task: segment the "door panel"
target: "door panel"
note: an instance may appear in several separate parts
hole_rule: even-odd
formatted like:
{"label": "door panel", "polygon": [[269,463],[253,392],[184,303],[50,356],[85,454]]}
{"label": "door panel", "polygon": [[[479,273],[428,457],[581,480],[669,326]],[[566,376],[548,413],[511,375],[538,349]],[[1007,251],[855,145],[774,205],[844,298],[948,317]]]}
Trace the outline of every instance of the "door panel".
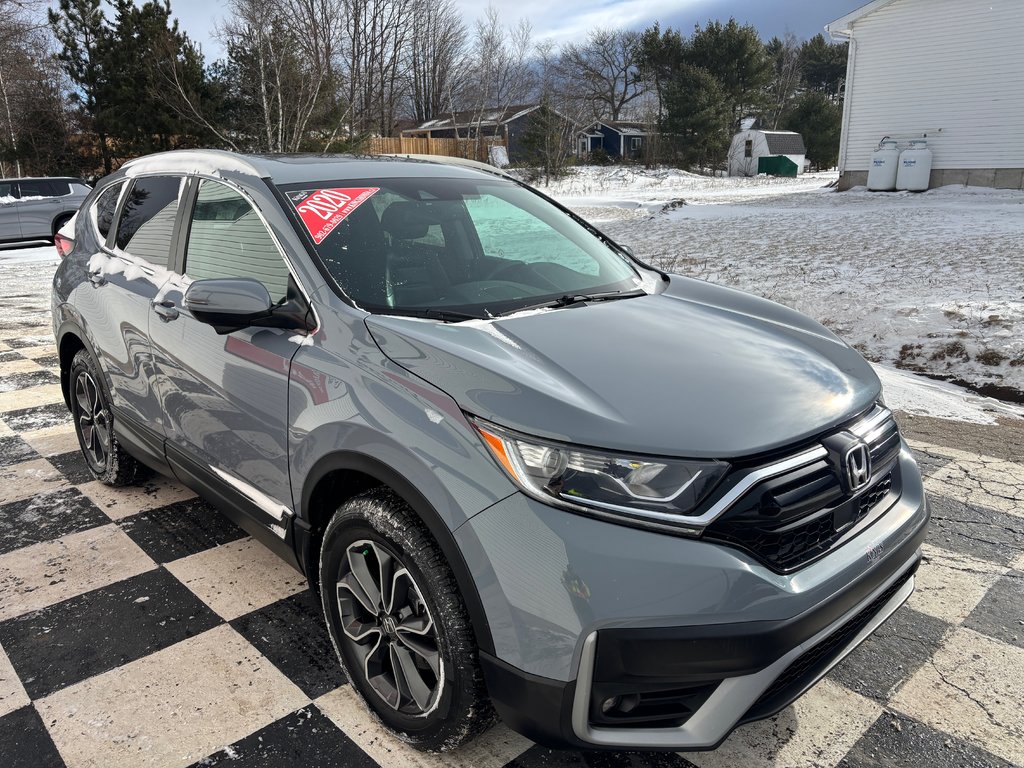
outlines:
{"label": "door panel", "polygon": [[18,239],[21,233],[15,193],[15,182],[0,182],[0,240],[11,240]]}
{"label": "door panel", "polygon": [[[166,267],[170,253],[170,238],[136,239],[134,234],[161,231],[167,218],[173,221],[184,182],[181,177],[151,177],[137,179],[124,198],[120,219],[117,223],[116,238],[123,247],[112,250],[103,248],[93,256],[88,265],[90,288],[80,291],[76,301],[82,313],[102,370],[106,374],[113,406],[129,418],[158,430],[162,420],[158,401],[153,392],[153,371],[148,333],[152,305],[168,277]],[[113,189],[97,198],[96,218],[101,232],[111,225],[110,211],[119,190]]]}
{"label": "door panel", "polygon": [[286,519],[291,515],[287,444],[288,374],[291,360],[298,348],[293,331],[253,328],[222,335],[198,320],[183,306],[183,295],[194,278],[255,277],[265,283],[276,301],[287,285],[288,270],[272,239],[247,201],[232,188],[206,179],[200,183],[185,250],[185,275],[173,273],[162,295],[161,315],[152,314],[150,333],[169,458],[173,461],[176,450],[188,458],[177,463],[182,472],[197,476],[196,465],[249,501],[244,510],[283,539]]}
{"label": "door panel", "polygon": [[60,200],[55,194],[49,182],[44,180],[28,180],[19,182],[20,192],[20,201],[18,205],[21,232],[23,238],[48,238],[52,235],[51,228],[54,217],[62,211],[62,204]]}

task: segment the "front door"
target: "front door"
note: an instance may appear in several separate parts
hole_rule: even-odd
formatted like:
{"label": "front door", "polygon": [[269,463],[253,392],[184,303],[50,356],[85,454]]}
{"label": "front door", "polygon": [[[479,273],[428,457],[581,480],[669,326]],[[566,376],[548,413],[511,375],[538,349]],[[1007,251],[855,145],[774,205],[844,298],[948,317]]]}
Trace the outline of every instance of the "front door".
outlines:
{"label": "front door", "polygon": [[52,235],[52,224],[55,218],[63,209],[62,204],[48,180],[37,179],[19,181],[20,199],[18,206],[21,234],[22,238],[45,239]]}
{"label": "front door", "polygon": [[[299,348],[292,330],[251,328],[222,335],[190,314],[181,301],[192,280],[222,277],[252,277],[264,283],[274,301],[285,299],[289,284],[289,270],[272,237],[248,200],[231,186],[203,178],[200,182],[193,209],[182,226],[185,239],[183,271],[172,273],[149,324],[168,458],[181,480],[248,516],[260,528],[283,540],[292,511],[287,449],[288,375],[292,357]],[[238,521],[252,532],[260,533],[242,519]]]}

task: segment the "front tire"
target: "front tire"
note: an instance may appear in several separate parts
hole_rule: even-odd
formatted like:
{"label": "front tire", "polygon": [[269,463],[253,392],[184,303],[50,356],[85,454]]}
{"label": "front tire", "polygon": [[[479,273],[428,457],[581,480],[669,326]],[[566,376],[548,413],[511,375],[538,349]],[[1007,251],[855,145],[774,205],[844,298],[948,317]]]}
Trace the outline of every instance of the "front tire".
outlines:
{"label": "front tire", "polygon": [[126,452],[117,439],[113,429],[113,420],[108,397],[98,370],[89,352],[82,348],[74,355],[70,373],[70,391],[71,411],[80,446],[90,472],[98,480],[110,486],[121,486],[133,484],[147,474],[145,467]]}
{"label": "front tire", "polygon": [[321,597],[327,625],[339,659],[352,685],[377,717],[404,740],[420,749],[439,751],[453,749],[483,731],[496,719],[486,694],[471,626],[454,578],[439,549],[410,507],[387,489],[374,489],[350,500],[338,510],[325,530],[320,561]]}

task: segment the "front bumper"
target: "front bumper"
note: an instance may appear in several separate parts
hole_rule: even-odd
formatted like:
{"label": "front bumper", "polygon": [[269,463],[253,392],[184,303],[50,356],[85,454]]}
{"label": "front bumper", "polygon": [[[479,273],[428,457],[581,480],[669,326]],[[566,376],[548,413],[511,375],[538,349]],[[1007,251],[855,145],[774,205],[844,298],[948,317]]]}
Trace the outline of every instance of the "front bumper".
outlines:
{"label": "front bumper", "polygon": [[[498,505],[460,528],[461,545],[478,556],[470,558],[489,617],[497,654],[480,656],[492,699],[506,723],[535,740],[550,746],[694,750],[715,748],[738,724],[772,715],[801,695],[886,620],[912,593],[928,516],[918,470],[905,446],[900,456],[904,480],[902,498],[872,526],[819,561],[789,575],[773,573],[738,550],[706,542],[677,538],[601,523],[523,501],[518,511]],[[642,705],[621,718],[604,706],[633,695]],[[507,523],[519,533],[515,541],[501,534]],[[551,574],[560,576],[552,590]]]}

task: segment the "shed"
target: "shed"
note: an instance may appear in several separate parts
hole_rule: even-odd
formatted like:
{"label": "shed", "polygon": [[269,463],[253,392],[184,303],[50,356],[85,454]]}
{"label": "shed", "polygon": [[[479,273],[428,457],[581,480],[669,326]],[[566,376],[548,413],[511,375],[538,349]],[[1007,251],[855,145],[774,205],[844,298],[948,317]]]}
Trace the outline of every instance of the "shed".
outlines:
{"label": "shed", "polygon": [[1024,1],[1012,0],[874,0],[824,27],[833,39],[850,41],[839,157],[840,189],[865,185],[872,152],[883,137],[890,136],[905,146],[911,138],[925,137],[933,154],[930,187],[954,184],[1019,189],[1024,187],[1024,106],[1024,57],[1020,52],[1020,30],[1024,29]]}
{"label": "shed", "polygon": [[511,161],[516,161],[523,152],[522,139],[529,127],[531,116],[542,106],[539,104],[523,104],[500,108],[491,108],[460,111],[428,121],[420,125],[402,131],[403,137],[438,138],[466,138],[475,139],[479,136],[501,138],[505,140],[508,154]]}
{"label": "shed", "polygon": [[614,121],[609,120],[595,122],[579,132],[577,145],[579,156],[584,156],[601,149],[611,158],[638,158],[643,154],[644,148],[650,137],[646,123],[638,121]]}
{"label": "shed", "polygon": [[[728,170],[730,176],[756,176],[761,171],[761,158],[785,158],[796,167],[796,175],[803,173],[806,150],[802,136],[792,131],[773,131],[750,129],[738,133],[733,137],[728,154]],[[765,164],[764,167],[773,169],[791,169],[791,164],[775,162]],[[788,171],[777,175],[792,175]]]}

